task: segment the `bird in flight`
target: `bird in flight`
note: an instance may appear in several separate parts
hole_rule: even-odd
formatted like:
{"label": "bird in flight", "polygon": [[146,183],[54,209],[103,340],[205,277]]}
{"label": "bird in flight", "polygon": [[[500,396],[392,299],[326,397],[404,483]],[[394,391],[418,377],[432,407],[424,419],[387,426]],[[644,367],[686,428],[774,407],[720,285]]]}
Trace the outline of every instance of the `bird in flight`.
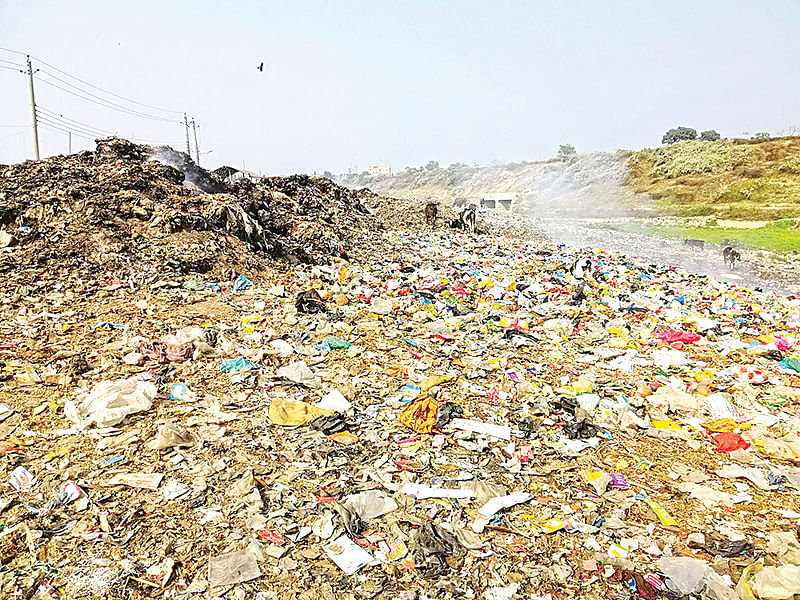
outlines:
{"label": "bird in flight", "polygon": [[262,61],[258,67],[257,67],[260,72],[263,72],[263,68],[264,64]]}

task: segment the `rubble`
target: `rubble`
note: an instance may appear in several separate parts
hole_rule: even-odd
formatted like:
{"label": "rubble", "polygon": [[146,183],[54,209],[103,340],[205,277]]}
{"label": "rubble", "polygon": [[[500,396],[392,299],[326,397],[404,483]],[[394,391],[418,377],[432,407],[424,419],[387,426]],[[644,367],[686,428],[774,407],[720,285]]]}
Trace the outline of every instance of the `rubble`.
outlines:
{"label": "rubble", "polygon": [[[69,598],[523,598],[626,597],[788,598],[795,594],[800,558],[800,419],[800,299],[727,286],[711,278],[601,250],[549,245],[521,221],[480,213],[477,235],[424,225],[423,205],[342,190],[326,180],[300,177],[228,184],[197,170],[200,183],[184,186],[183,172],[148,159],[154,150],[116,140],[100,140],[97,152],[0,168],[1,218],[13,241],[3,251],[0,424],[3,441],[0,501],[0,582],[4,597]],[[203,185],[224,185],[224,191],[203,191]]]}

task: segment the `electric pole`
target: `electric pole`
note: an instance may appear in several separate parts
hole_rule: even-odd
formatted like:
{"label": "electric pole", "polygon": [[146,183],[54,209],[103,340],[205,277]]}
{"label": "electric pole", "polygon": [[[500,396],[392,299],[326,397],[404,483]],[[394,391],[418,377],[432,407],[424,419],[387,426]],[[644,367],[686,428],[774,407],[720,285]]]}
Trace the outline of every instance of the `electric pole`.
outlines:
{"label": "electric pole", "polygon": [[68,132],[68,155],[70,155],[72,154],[71,150],[72,146],[72,132]]}
{"label": "electric pole", "polygon": [[31,104],[32,126],[34,153],[35,160],[40,160],[39,141],[38,136],[37,117],[33,79],[33,72],[30,57],[31,56],[27,56],[27,63],[30,100]]}
{"label": "electric pole", "polygon": [[197,166],[200,166],[200,155],[197,135],[196,126],[194,118],[193,117],[191,121],[195,144],[196,162]]}
{"label": "electric pole", "polygon": [[186,145],[187,153],[191,159],[191,153],[189,133],[189,128],[187,115],[184,112],[184,119],[186,139]]}

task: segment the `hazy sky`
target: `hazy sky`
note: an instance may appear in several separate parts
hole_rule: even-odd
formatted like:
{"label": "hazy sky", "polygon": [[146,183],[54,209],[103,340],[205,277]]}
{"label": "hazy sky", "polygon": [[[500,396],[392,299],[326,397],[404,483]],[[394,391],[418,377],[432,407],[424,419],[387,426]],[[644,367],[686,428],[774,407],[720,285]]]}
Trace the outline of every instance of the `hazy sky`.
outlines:
{"label": "hazy sky", "polygon": [[[0,46],[31,54],[84,81],[129,99],[194,115],[199,125],[204,166],[227,164],[272,173],[341,171],[383,161],[397,170],[434,159],[442,163],[532,160],[553,156],[560,143],[572,143],[580,151],[657,146],[665,129],[678,125],[716,129],[724,136],[741,136],[743,132],[781,132],[800,123],[800,1],[657,1],[653,0],[539,1],[395,0],[188,1],[0,0]],[[93,128],[184,146],[183,126],[114,111],[68,94],[52,84],[95,100],[88,92],[134,111],[173,120],[183,116],[132,104],[89,87],[35,60],[37,101],[50,113],[50,126]],[[0,80],[0,164],[32,157],[27,80],[10,65],[25,57],[0,50]],[[40,133],[43,156],[67,151],[67,133],[51,130]],[[73,150],[94,147],[90,140],[73,136]]]}

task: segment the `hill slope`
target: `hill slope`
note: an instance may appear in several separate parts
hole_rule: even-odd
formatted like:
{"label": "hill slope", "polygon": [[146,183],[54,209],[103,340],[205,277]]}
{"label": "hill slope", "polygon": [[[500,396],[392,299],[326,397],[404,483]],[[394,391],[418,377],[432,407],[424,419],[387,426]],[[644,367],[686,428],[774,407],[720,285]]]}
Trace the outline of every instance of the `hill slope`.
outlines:
{"label": "hill slope", "polygon": [[615,153],[601,152],[579,155],[567,160],[554,159],[549,161],[525,162],[482,167],[454,166],[429,170],[407,170],[392,176],[372,177],[361,175],[346,175],[339,178],[338,183],[352,188],[367,187],[384,195],[422,199],[434,198],[448,202],[460,196],[477,201],[483,193],[514,192],[520,195],[521,201],[517,207],[517,211],[539,216],[567,216],[628,214],[633,206],[638,212],[647,213],[651,208],[645,196],[637,199],[628,185],[627,152]]}
{"label": "hill slope", "polygon": [[712,215],[720,218],[770,220],[800,216],[800,137],[754,140],[688,141],[658,148],[631,153],[629,160],[632,187],[636,192],[645,193],[654,198],[665,212],[687,216]]}

